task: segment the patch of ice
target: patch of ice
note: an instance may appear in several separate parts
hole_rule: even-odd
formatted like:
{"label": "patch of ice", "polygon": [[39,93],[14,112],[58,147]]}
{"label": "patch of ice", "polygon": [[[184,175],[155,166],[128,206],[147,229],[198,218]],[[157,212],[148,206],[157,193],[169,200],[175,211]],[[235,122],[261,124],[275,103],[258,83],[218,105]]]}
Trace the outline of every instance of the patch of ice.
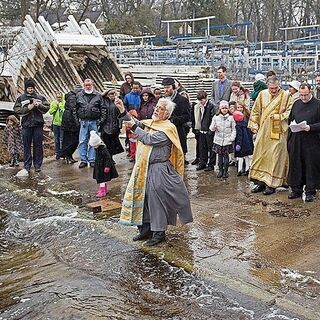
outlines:
{"label": "patch of ice", "polygon": [[47,189],[47,192],[53,195],[79,195],[79,192],[75,190],[61,191],[56,191],[49,189]]}

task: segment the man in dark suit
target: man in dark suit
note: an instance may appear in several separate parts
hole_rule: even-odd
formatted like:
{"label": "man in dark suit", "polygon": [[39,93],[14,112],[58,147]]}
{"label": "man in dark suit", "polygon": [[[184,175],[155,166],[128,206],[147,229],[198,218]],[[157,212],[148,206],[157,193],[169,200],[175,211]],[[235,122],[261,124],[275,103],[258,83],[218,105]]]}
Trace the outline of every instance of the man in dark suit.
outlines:
{"label": "man in dark suit", "polygon": [[[185,128],[184,126],[186,123],[191,121],[191,107],[189,103],[188,99],[180,95],[177,91],[175,86],[175,82],[173,78],[166,78],[161,82],[164,87],[164,94],[166,98],[168,98],[176,104],[175,108],[169,120],[176,126],[178,133],[180,141],[184,154],[188,153],[187,152],[187,138]],[[188,164],[188,161],[185,160],[185,164]]]}
{"label": "man in dark suit", "polygon": [[226,67],[222,66],[220,66],[217,71],[218,76],[218,80],[215,80],[213,83],[211,95],[211,100],[214,105],[214,107],[218,110],[220,101],[225,100],[225,101],[229,101],[232,90],[231,89],[231,80],[227,79],[226,74]]}

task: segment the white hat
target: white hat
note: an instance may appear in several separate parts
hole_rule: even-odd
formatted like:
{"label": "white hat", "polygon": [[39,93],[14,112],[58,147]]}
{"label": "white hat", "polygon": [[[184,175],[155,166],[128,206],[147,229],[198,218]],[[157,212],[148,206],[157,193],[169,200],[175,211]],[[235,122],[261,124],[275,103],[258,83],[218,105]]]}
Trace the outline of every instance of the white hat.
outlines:
{"label": "white hat", "polygon": [[103,143],[100,137],[96,132],[97,131],[91,130],[90,133],[89,145],[93,147],[103,144]]}
{"label": "white hat", "polygon": [[292,81],[287,84],[292,87],[296,90],[299,91],[299,90],[301,83],[299,81],[295,80]]}
{"label": "white hat", "polygon": [[255,75],[255,81],[259,81],[260,80],[264,81],[265,80],[265,76],[263,74],[259,73]]}
{"label": "white hat", "polygon": [[229,102],[225,100],[221,100],[219,104],[220,107],[225,106],[229,107]]}

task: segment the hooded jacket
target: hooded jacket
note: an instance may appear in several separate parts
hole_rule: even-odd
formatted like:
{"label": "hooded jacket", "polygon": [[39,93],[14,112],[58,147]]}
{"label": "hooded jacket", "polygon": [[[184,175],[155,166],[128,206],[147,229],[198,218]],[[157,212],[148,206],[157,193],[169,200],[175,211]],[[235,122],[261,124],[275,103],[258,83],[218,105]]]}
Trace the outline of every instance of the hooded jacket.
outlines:
{"label": "hooded jacket", "polygon": [[63,94],[61,102],[56,101],[58,100],[53,100],[50,105],[49,114],[54,116],[53,117],[52,124],[57,126],[61,126],[62,119],[65,108],[65,98]]}
{"label": "hooded jacket", "polygon": [[254,90],[253,91],[250,95],[250,98],[254,101],[255,101],[257,97],[260,92],[261,91],[268,88],[267,87],[267,86],[265,82],[261,80],[257,80],[259,81],[254,82],[253,87]]}
{"label": "hooded jacket", "polygon": [[[152,115],[155,107],[157,103],[157,101],[154,95],[150,89],[151,88],[144,88],[141,93],[141,104],[138,110],[138,114],[139,120],[150,119],[152,118]],[[149,96],[148,100],[145,102],[142,97],[143,93],[144,95],[146,92]]]}

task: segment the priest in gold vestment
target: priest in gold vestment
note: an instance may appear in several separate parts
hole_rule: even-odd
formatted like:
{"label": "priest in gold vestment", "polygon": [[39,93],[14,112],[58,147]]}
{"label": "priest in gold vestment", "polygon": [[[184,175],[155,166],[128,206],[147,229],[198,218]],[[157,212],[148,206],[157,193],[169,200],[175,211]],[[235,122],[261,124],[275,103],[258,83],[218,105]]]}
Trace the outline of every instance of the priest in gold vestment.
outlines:
{"label": "priest in gold vestment", "polygon": [[185,224],[193,221],[189,197],[187,190],[183,181],[184,165],[184,156],[176,126],[168,120],[172,114],[175,104],[170,100],[166,98],[159,98],[151,119],[139,121],[131,117],[126,111],[121,100],[117,99],[115,103],[120,112],[119,117],[126,121],[126,125],[135,134],[138,141],[138,145],[136,155],[136,160],[123,200],[121,213],[119,222],[126,225],[137,226],[140,233],[134,237],[132,241],[147,240],[146,245],[153,246],[158,244],[165,240],[165,232],[168,225],[176,225],[178,215],[181,224]]}
{"label": "priest in gold vestment", "polygon": [[287,141],[288,125],[287,121],[292,105],[292,101],[289,93],[280,88],[279,80],[274,76],[268,79],[268,88],[260,92],[253,107],[248,124],[248,126],[256,136],[254,152],[249,175],[249,179],[253,181],[255,185],[251,191],[252,193],[263,192],[264,195],[269,195],[275,192],[275,189],[286,184],[288,169],[288,162]]}

